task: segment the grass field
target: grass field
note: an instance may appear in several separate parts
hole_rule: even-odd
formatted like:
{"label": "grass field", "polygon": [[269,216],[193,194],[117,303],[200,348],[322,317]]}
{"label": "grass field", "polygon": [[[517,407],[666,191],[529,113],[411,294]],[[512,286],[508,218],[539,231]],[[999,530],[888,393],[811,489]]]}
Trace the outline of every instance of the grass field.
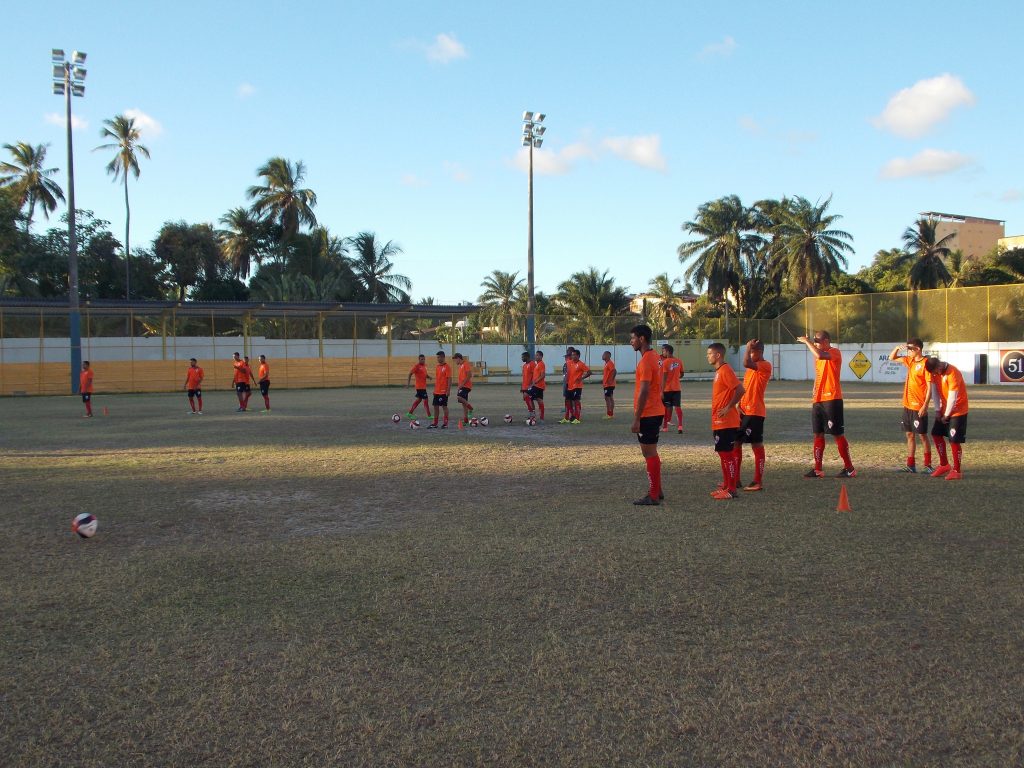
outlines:
{"label": "grass field", "polygon": [[[803,480],[810,459],[808,383],[774,382],[769,389],[767,491],[720,503],[707,495],[721,477],[710,443],[710,384],[683,384],[687,432],[662,436],[666,505],[643,509],[629,503],[646,489],[643,464],[628,422],[630,385],[621,388],[619,418],[601,422],[600,389],[587,389],[581,426],[549,424],[526,428],[515,388],[483,385],[473,395],[491,427],[447,432],[392,426],[388,417],[409,407],[408,389],[275,391],[272,414],[235,414],[231,393],[209,394],[203,417],[188,416],[184,395],[95,396],[96,419],[85,420],[77,398],[0,399],[0,498],[6,527],[0,551],[0,761],[9,766],[427,766],[469,765],[674,766],[1018,766],[1024,763],[1024,537],[1020,502],[1024,400],[1019,389],[974,387],[962,482],[893,472],[904,460],[897,386],[845,385],[848,434],[860,477],[846,482],[854,512],[835,512],[842,480]],[[82,510],[100,517],[99,534],[86,542],[70,533],[71,518]],[[830,476],[841,468],[830,440],[825,464]]]}

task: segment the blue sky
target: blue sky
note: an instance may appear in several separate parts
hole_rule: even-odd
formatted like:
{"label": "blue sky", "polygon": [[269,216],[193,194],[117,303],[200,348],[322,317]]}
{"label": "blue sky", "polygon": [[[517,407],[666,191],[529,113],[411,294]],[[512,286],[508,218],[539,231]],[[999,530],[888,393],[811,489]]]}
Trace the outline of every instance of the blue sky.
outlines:
{"label": "blue sky", "polygon": [[369,230],[404,247],[396,269],[412,279],[414,300],[432,295],[440,304],[476,300],[482,279],[494,269],[526,273],[527,185],[520,140],[523,110],[547,113],[545,145],[535,156],[535,248],[537,289],[550,292],[573,272],[595,266],[636,292],[661,272],[682,276],[675,248],[686,238],[681,227],[704,201],[735,193],[745,202],[786,195],[832,200],[831,208],[855,239],[851,270],[867,264],[878,249],[899,246],[902,230],[926,209],[1006,220],[1007,235],[1024,233],[1024,157],[1019,138],[1024,110],[1016,61],[1024,24],[1020,2],[984,2],[977,10],[952,2],[773,3],[565,2],[534,4],[483,2],[306,3],[298,7],[269,2],[75,3],[52,0],[45,19],[37,6],[21,4],[5,10],[0,143],[50,143],[48,166],[66,169],[62,99],[50,93],[50,48],[87,51],[87,95],[74,101],[76,201],[124,233],[123,191],[104,172],[108,154],[95,151],[103,120],[121,112],[136,116],[152,156],[130,184],[133,247],[149,244],[165,220],[215,223],[229,208],[244,204],[257,167],[274,155],[305,162],[308,186],[318,192],[318,219],[339,236]]}

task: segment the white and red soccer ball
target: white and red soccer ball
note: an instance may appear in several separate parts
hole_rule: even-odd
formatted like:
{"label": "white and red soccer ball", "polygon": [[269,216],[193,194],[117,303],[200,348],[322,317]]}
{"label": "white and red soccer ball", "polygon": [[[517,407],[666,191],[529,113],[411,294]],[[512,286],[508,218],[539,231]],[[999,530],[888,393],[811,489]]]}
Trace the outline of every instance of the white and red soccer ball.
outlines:
{"label": "white and red soccer ball", "polygon": [[489,421],[488,417],[484,416],[479,418],[479,426],[486,427],[489,425]]}
{"label": "white and red soccer ball", "polygon": [[396,413],[392,415],[391,419],[393,423],[398,424],[401,420],[401,418],[400,414]]}
{"label": "white and red soccer ball", "polygon": [[537,422],[535,418],[536,417],[530,416],[525,420],[525,424],[530,427],[531,427],[535,426]]}
{"label": "white and red soccer ball", "polygon": [[72,523],[72,531],[76,533],[83,538],[90,538],[94,536],[97,531],[98,525],[98,520],[94,515],[87,513],[81,513],[75,517]]}
{"label": "white and red soccer ball", "polygon": [[420,428],[420,422],[417,420],[412,420],[409,424],[409,428],[414,430]]}
{"label": "white and red soccer ball", "polygon": [[513,420],[513,416],[510,414],[505,414],[503,418],[504,422],[507,424],[511,424]]}

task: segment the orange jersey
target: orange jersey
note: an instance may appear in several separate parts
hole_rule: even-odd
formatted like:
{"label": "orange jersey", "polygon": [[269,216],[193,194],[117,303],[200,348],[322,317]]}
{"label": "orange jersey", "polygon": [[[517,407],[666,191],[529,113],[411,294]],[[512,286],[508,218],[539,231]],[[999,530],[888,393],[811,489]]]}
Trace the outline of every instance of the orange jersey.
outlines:
{"label": "orange jersey", "polygon": [[924,405],[930,384],[930,376],[925,369],[925,357],[915,361],[904,355],[896,359],[908,368],[903,397],[903,408],[918,410]]}
{"label": "orange jersey", "polygon": [[604,365],[602,379],[602,386],[607,388],[608,387],[615,386],[615,379],[616,369],[613,360],[608,360]]}
{"label": "orange jersey", "polygon": [[829,359],[817,358],[815,364],[816,370],[812,402],[819,402],[843,399],[840,378],[842,355],[840,350],[831,346],[828,350]]}
{"label": "orange jersey", "polygon": [[664,376],[664,392],[676,392],[681,391],[680,379],[684,371],[683,366],[681,361],[673,357],[662,358],[662,372]]}
{"label": "orange jersey", "polygon": [[88,394],[93,393],[93,381],[94,375],[92,369],[88,369],[80,372],[80,394]]}
{"label": "orange jersey", "polygon": [[264,381],[269,380],[269,365],[266,363],[260,363],[258,370],[258,381]]}
{"label": "orange jersey", "polygon": [[764,397],[765,391],[772,374],[772,364],[765,360],[756,362],[756,369],[746,368],[743,384],[745,392],[738,405],[743,414],[764,417],[766,416],[766,409]]}
{"label": "orange jersey", "polygon": [[419,390],[425,390],[427,385],[427,369],[425,364],[416,363],[409,372],[413,376],[415,388]]}
{"label": "orange jersey", "polygon": [[541,390],[546,389],[546,366],[545,361],[541,360],[535,362],[534,373],[533,386]]}
{"label": "orange jersey", "polygon": [[583,361],[571,360],[567,364],[567,388],[571,390],[576,389],[581,389],[583,386],[583,375],[592,371]]}
{"label": "orange jersey", "polygon": [[191,366],[187,369],[186,378],[186,388],[192,390],[200,389],[204,376],[204,372],[202,368],[197,366],[192,368]]}
{"label": "orange jersey", "polygon": [[521,389],[525,390],[531,388],[533,385],[534,375],[536,364],[534,361],[528,361],[523,363],[522,370]]}
{"label": "orange jersey", "polygon": [[434,394],[448,394],[450,387],[451,368],[449,364],[446,362],[436,366],[435,371],[435,377]]}
{"label": "orange jersey", "polygon": [[250,370],[247,364],[243,361],[234,361],[233,366],[234,371],[233,378],[233,383],[247,383],[249,379]]}
{"label": "orange jersey", "polygon": [[472,366],[468,361],[464,361],[459,367],[458,372],[458,380],[459,388],[472,388]]}
{"label": "orange jersey", "polygon": [[[661,396],[661,383],[660,358],[658,354],[652,350],[648,350],[637,363],[634,397],[634,414],[641,418],[657,416],[664,417],[665,410]],[[642,412],[636,415],[636,410],[641,386],[646,381],[648,385],[647,398]]]}
{"label": "orange jersey", "polygon": [[961,372],[954,365],[948,365],[945,374],[931,374],[931,380],[937,384],[941,401],[939,413],[943,414],[947,413],[947,406],[951,392],[956,392],[952,409],[948,411],[950,416],[960,416],[968,413],[968,399],[965,382]]}
{"label": "orange jersey", "polygon": [[740,420],[739,411],[734,407],[730,409],[723,419],[718,414],[720,410],[728,407],[733,398],[740,383],[731,367],[727,364],[723,364],[717,370],[713,381],[712,394],[712,429],[717,430],[740,427]]}

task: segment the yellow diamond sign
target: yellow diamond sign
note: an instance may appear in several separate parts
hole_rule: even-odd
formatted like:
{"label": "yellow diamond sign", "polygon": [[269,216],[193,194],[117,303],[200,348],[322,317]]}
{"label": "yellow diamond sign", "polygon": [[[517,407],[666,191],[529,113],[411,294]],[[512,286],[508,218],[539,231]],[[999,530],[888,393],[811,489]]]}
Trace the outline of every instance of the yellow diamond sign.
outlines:
{"label": "yellow diamond sign", "polygon": [[852,357],[849,363],[850,369],[854,372],[858,379],[862,379],[863,377],[872,367],[870,360],[863,354],[865,353],[859,351],[856,355]]}

